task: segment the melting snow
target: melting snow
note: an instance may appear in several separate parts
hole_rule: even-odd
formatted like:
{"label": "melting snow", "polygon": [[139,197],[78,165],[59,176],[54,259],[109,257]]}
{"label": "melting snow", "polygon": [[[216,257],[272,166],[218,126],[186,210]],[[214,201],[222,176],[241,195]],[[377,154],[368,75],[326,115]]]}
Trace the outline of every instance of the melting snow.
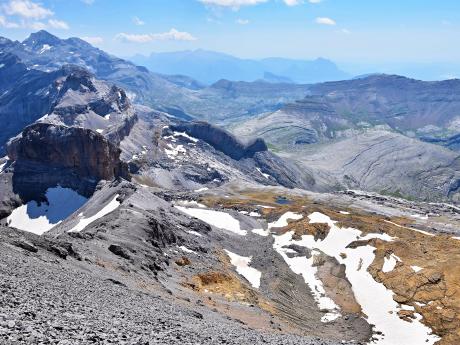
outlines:
{"label": "melting snow", "polygon": [[49,117],[49,114],[46,114],[44,115],[37,120],[38,121],[42,121]]}
{"label": "melting snow", "polygon": [[84,204],[86,203],[87,199],[71,189],[59,187],[49,188],[46,193],[47,203],[43,201],[40,205],[35,201],[31,201],[15,209],[7,219],[8,225],[19,229],[41,235],[63,221]]}
{"label": "melting snow", "polygon": [[[379,338],[374,343],[380,345],[388,345],[403,344],[408,345],[433,344],[440,339],[431,333],[431,329],[419,322],[421,317],[408,323],[397,316],[398,305],[393,299],[393,292],[380,283],[376,282],[367,270],[375,258],[374,252],[375,248],[369,245],[355,248],[346,248],[350,243],[361,238],[361,231],[351,228],[338,228],[328,216],[315,212],[309,216],[311,222],[329,223],[330,229],[328,235],[324,240],[315,241],[314,237],[310,235],[303,235],[300,241],[292,241],[292,231],[280,236],[274,236],[275,241],[274,246],[294,272],[302,275],[309,286],[320,308],[329,309],[331,314],[338,314],[338,308],[332,300],[325,295],[322,283],[316,276],[316,267],[312,267],[312,258],[300,257],[289,258],[284,247],[292,243],[312,249],[312,255],[317,249],[334,258],[340,263],[346,265],[345,273],[352,286],[356,299],[363,309],[363,313],[368,316],[368,322],[375,325],[375,330],[383,333],[375,336]],[[386,237],[376,233],[375,237]],[[365,236],[371,238],[373,234]],[[346,254],[343,258],[342,253]]]}
{"label": "melting snow", "polygon": [[261,236],[264,236],[265,237],[269,235],[269,232],[263,229],[253,229],[252,232]]}
{"label": "melting snow", "polygon": [[351,213],[344,211],[339,211],[339,213],[344,215],[348,215]]}
{"label": "melting snow", "polygon": [[194,192],[200,192],[208,190],[208,188],[207,187],[204,187],[194,190]]}
{"label": "melting snow", "polygon": [[171,144],[167,144],[170,149],[165,149],[165,152],[170,159],[175,159],[178,154],[181,153],[186,153],[186,149],[182,146],[184,145],[179,145],[175,147],[172,145]]}
{"label": "melting snow", "polygon": [[190,200],[178,200],[177,202],[176,200],[176,205],[182,206],[195,207],[204,208],[208,208],[203,204],[196,202],[198,201]]}
{"label": "melting snow", "polygon": [[102,129],[96,129],[96,132],[101,133],[105,130]]}
{"label": "melting snow", "polygon": [[389,260],[386,256],[384,259],[384,263],[382,268],[382,272],[387,273],[393,271],[397,263],[401,261],[400,258],[393,254],[391,254]]}
{"label": "melting snow", "polygon": [[261,205],[257,205],[255,206],[267,209],[273,209],[276,207],[271,206]]}
{"label": "melting snow", "polygon": [[262,172],[260,168],[256,168],[257,171],[267,179],[270,179],[270,175]]}
{"label": "melting snow", "polygon": [[417,273],[418,272],[422,270],[423,270],[423,268],[418,266],[411,266],[411,267],[414,271],[415,272]]}
{"label": "melting snow", "polygon": [[252,287],[257,288],[261,287],[260,286],[261,272],[254,268],[249,267],[252,257],[246,257],[240,256],[227,250],[225,250],[230,259],[231,264],[235,266],[237,272],[245,278],[250,283]]}
{"label": "melting snow", "polygon": [[104,119],[109,120],[110,120],[110,118],[111,114],[108,114],[104,116]]}
{"label": "melting snow", "polygon": [[199,219],[211,225],[222,229],[227,230],[241,236],[245,236],[247,233],[247,231],[240,228],[240,224],[238,220],[234,218],[228,213],[213,210],[198,208],[188,208],[180,206],[176,206],[176,208],[185,213],[189,215]]}
{"label": "melting snow", "polygon": [[202,237],[202,234],[199,233],[195,231],[191,230],[186,230],[186,232],[193,235],[198,237]]}
{"label": "melting snow", "polygon": [[3,158],[6,160],[2,163],[0,163],[0,173],[2,173],[4,168],[8,162],[8,158],[7,156]]}
{"label": "melting snow", "polygon": [[288,220],[298,220],[303,218],[304,217],[300,214],[299,214],[292,212],[289,211],[284,214],[276,221],[268,224],[268,229],[282,227],[284,227],[288,225]]}
{"label": "melting snow", "polygon": [[[118,208],[120,204],[120,202],[116,200],[119,195],[117,193],[110,202],[106,205],[98,212],[94,215],[87,218],[80,218],[79,223],[70,230],[68,231],[71,232],[79,232],[85,229],[86,225],[87,226],[96,220],[108,214]],[[82,213],[78,216],[82,217]]]}
{"label": "melting snow", "polygon": [[[284,227],[288,225],[288,220],[298,220],[303,218],[302,214],[298,214],[293,212],[287,212],[284,214],[276,221],[268,224],[268,228],[266,230],[262,229],[253,229],[252,232],[261,236],[268,236],[270,233],[270,229],[273,228]],[[248,215],[256,217],[260,217],[260,213],[252,212]],[[259,205],[257,206],[264,207],[260,205]]]}
{"label": "melting snow", "polygon": [[178,248],[187,253],[198,254],[195,251],[191,250],[184,246],[179,246]]}
{"label": "melting snow", "polygon": [[174,131],[173,134],[173,136],[177,137],[180,136],[184,137],[195,143],[199,141],[199,139],[189,136],[188,134],[184,132],[180,132]]}
{"label": "melting snow", "polygon": [[39,54],[41,54],[51,49],[53,47],[47,44],[44,44],[39,52]]}

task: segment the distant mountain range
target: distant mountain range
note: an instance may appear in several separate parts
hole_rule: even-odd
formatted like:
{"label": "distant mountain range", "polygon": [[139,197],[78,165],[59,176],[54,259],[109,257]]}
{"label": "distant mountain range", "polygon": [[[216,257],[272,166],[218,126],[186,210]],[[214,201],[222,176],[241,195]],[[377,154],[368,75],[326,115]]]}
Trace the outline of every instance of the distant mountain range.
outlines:
{"label": "distant mountain range", "polygon": [[211,84],[222,79],[237,81],[248,81],[263,80],[271,82],[298,83],[312,83],[347,79],[351,76],[339,69],[332,61],[321,58],[313,60],[298,60],[282,58],[268,58],[259,60],[247,59],[242,59],[226,54],[198,49],[193,51],[185,51],[158,53],[153,53],[149,56],[137,55],[130,58],[134,63],[144,66],[157,73],[186,75],[206,84]]}

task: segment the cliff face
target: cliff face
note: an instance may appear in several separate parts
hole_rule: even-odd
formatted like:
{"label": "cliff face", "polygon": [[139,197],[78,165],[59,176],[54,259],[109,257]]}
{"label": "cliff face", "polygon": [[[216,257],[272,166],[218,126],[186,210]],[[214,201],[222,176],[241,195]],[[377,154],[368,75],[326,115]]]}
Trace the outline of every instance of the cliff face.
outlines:
{"label": "cliff face", "polygon": [[36,123],[26,128],[20,137],[13,139],[9,144],[7,149],[9,157],[14,163],[13,185],[14,191],[20,195],[23,200],[31,199],[42,193],[49,187],[59,185],[77,190],[84,195],[90,196],[99,180],[111,180],[121,177],[129,180],[127,165],[120,160],[120,150],[101,135],[89,129],[70,127],[41,123]]}
{"label": "cliff face", "polygon": [[205,122],[193,122],[191,123],[187,123],[171,126],[172,131],[184,132],[193,137],[203,140],[212,146],[235,160],[239,160],[245,158],[252,158],[256,152],[260,152],[267,151],[268,149],[263,139],[258,138],[247,144],[244,144],[236,139],[233,135],[226,131],[210,124]]}

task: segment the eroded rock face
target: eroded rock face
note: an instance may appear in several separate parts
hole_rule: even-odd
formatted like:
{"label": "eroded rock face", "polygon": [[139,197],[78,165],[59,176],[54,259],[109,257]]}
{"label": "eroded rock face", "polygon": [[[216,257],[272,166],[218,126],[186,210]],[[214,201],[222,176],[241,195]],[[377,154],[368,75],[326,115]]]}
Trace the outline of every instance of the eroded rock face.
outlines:
{"label": "eroded rock face", "polygon": [[13,139],[7,147],[9,158],[14,161],[13,183],[15,191],[20,194],[22,199],[29,200],[48,188],[58,184],[64,187],[69,187],[79,191],[82,195],[90,195],[99,180],[112,180],[119,177],[129,179],[127,165],[119,160],[120,150],[101,135],[89,129],[62,126],[42,123],[36,123],[26,128],[20,137]]}
{"label": "eroded rock face", "polygon": [[189,135],[202,140],[206,142],[212,146],[235,160],[239,160],[245,158],[251,158],[258,152],[263,152],[268,150],[268,149],[263,139],[258,138],[246,144],[244,144],[236,139],[233,135],[226,131],[210,124],[205,122],[193,122],[170,126],[173,131],[185,132]]}

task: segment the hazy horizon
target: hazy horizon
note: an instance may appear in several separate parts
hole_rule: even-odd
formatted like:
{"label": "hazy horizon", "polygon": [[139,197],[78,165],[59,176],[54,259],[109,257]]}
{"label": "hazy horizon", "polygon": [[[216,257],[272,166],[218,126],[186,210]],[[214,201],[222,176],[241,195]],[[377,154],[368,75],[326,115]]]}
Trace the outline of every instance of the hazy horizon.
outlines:
{"label": "hazy horizon", "polygon": [[426,0],[422,7],[417,0],[374,2],[359,0],[347,3],[336,0],[161,0],[154,1],[140,0],[130,3],[118,2],[115,7],[109,0],[75,0],[65,2],[61,0],[2,0],[0,6],[0,35],[14,39],[23,40],[32,32],[43,28],[60,37],[79,37],[112,54],[123,57],[160,52],[202,49],[221,52],[245,59],[261,59],[269,57],[280,57],[292,59],[311,60],[321,57],[331,60],[348,73],[355,75],[370,73],[395,73],[423,79],[446,79],[460,76],[460,46],[451,43],[456,41],[460,30],[460,3],[452,0],[442,1]]}

